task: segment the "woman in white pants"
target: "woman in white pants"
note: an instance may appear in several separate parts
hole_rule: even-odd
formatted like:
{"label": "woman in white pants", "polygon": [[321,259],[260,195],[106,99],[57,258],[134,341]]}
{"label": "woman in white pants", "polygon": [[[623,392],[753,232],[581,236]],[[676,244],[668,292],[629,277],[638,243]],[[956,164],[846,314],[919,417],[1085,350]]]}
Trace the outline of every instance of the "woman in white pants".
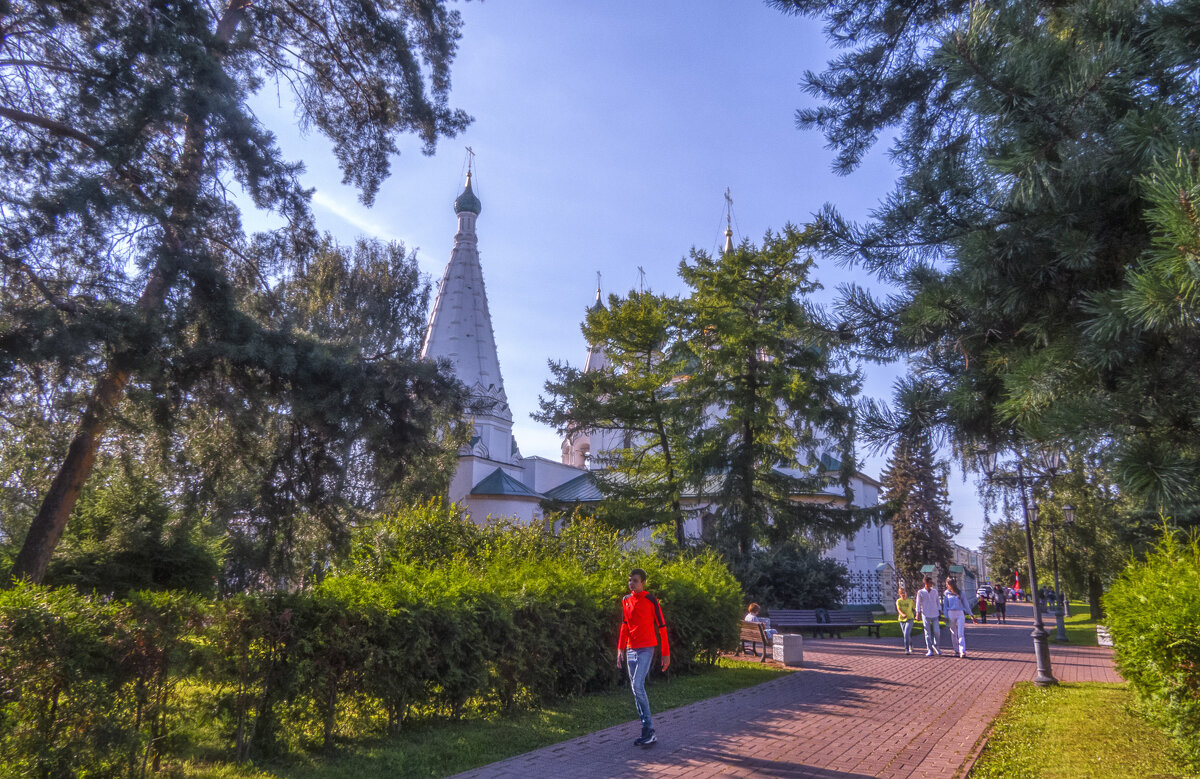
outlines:
{"label": "woman in white pants", "polygon": [[946,591],[944,597],[944,609],[950,629],[953,644],[956,648],[959,658],[966,657],[965,624],[965,618],[968,614],[973,622],[977,621],[975,617],[953,578],[949,576],[946,581]]}

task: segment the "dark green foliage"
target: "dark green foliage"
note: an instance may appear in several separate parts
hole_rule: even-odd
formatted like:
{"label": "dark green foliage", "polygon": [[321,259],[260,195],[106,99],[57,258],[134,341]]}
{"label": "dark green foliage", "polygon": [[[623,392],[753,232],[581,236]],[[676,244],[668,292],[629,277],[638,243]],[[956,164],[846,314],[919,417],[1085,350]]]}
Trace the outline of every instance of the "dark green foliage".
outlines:
{"label": "dark green foliage", "polygon": [[1170,532],[1165,532],[1158,546],[1142,561],[1131,563],[1103,598],[1107,626],[1114,640],[1118,670],[1135,688],[1156,714],[1161,716],[1195,767],[1200,767],[1200,539],[1194,534],[1185,541]]}
{"label": "dark green foliage", "polygon": [[823,217],[832,256],[865,268],[895,289],[895,296],[877,300],[859,288],[846,295],[844,313],[873,358],[910,357],[916,382],[927,394],[930,423],[947,431],[951,442],[964,448],[981,439],[1005,442],[1067,440],[1100,456],[1112,479],[1154,513],[1159,505],[1174,506],[1174,520],[1188,524],[1196,515],[1200,449],[1200,409],[1194,368],[1200,349],[1194,312],[1196,163],[1200,118],[1194,108],[1200,98],[1200,8],[1190,0],[1072,0],[1065,2],[936,3],[773,0],[781,9],[825,17],[829,36],[849,50],[805,82],[822,104],[800,114],[801,125],[820,128],[839,152],[841,169],[850,170],[881,134],[896,131],[891,153],[900,174],[896,188],[866,224],[849,225],[830,207]]}
{"label": "dark green foliage", "polygon": [[[133,439],[199,435],[185,463],[168,461],[162,488],[189,481],[202,500],[229,499],[209,514],[248,530],[234,547],[234,559],[253,558],[233,576],[235,587],[295,582],[312,575],[298,560],[325,561],[361,505],[420,483],[436,432],[455,414],[456,383],[414,359],[424,301],[423,283],[402,248],[367,245],[343,253],[317,236],[297,166],[282,159],[273,137],[247,105],[259,88],[291,87],[300,123],[327,135],[346,178],[369,204],[389,170],[398,134],[415,133],[431,153],[437,138],[455,135],[469,120],[446,103],[462,19],[441,0],[365,3],[349,0],[194,3],[89,1],[85,2],[14,2],[1,5],[0,202],[5,213],[0,261],[0,399],[5,407],[37,407],[3,419],[0,438],[30,442],[53,466],[22,459],[0,469],[25,481],[5,488],[21,515],[4,521],[5,544],[24,542],[13,569],[16,576],[40,581],[81,489],[115,432]],[[227,189],[239,188],[279,229],[249,237]],[[262,512],[246,522],[246,503]]]}
{"label": "dark green foliage", "polygon": [[[581,430],[605,433],[612,451],[592,453],[610,471],[596,476],[611,500],[596,515],[624,529],[673,522],[676,546],[683,547],[683,512],[707,512],[714,521],[705,540],[744,556],[754,543],[778,544],[800,536],[827,542],[858,528],[867,516],[844,507],[852,497],[848,492],[818,502],[794,499],[821,493],[833,482],[846,487],[855,467],[853,454],[854,398],[859,376],[847,367],[843,340],[808,298],[820,286],[810,278],[817,234],[788,225],[781,234],[767,233],[760,248],[748,242],[716,256],[694,249],[678,270],[690,292],[679,300],[635,292],[624,299],[611,295],[608,307],[596,306],[590,311],[583,331],[591,344],[609,358],[609,365],[584,372],[555,363],[538,418],[570,436]],[[841,464],[831,469],[829,456]]]}
{"label": "dark green foliage", "polygon": [[[678,302],[652,293],[631,291],[627,297],[610,296],[607,307],[599,304],[590,309],[582,330],[595,355],[603,355],[605,363],[585,372],[563,363],[550,362],[553,378],[547,381],[536,419],[554,426],[570,439],[587,432],[592,443],[591,461],[607,470],[594,474],[608,501],[599,509],[608,523],[624,528],[670,526],[675,545],[684,546],[682,497],[690,489],[695,492],[696,475],[689,453],[703,416],[694,399],[674,385],[674,380],[687,370],[679,344],[680,312]],[[604,441],[614,448],[603,449]]]}
{"label": "dark green foliage", "polygon": [[935,581],[948,574],[953,554],[950,540],[962,527],[951,518],[947,486],[948,466],[936,459],[932,444],[927,435],[919,435],[914,438],[906,438],[896,445],[882,477],[885,512],[892,525],[896,567],[901,580],[907,584],[908,591],[913,593],[921,586],[923,565],[936,565]]}
{"label": "dark green foliage", "polygon": [[190,526],[168,507],[162,492],[156,484],[134,472],[114,473],[110,480],[87,492],[77,505],[75,520],[68,529],[59,551],[47,572],[45,583],[49,585],[71,585],[84,591],[92,590],[121,597],[135,590],[185,590],[197,593],[212,593],[221,570],[221,551],[219,542],[203,536],[197,527]]}
{"label": "dark green foliage", "polygon": [[757,602],[769,612],[770,608],[803,609],[821,608],[832,609],[841,607],[844,594],[851,584],[848,569],[837,561],[821,556],[820,551],[806,543],[793,542],[766,549],[757,549],[736,564],[733,570],[740,583],[747,602]]}
{"label": "dark green foliage", "polygon": [[173,690],[181,675],[191,672],[189,639],[199,635],[201,604],[185,595],[162,593],[137,594],[130,601],[110,601],[80,596],[67,589],[20,586],[0,593],[0,628],[6,639],[0,646],[0,676],[5,682],[0,712],[0,762],[17,775],[54,777],[142,775],[148,768],[157,771],[164,753],[172,749]]}
{"label": "dark green foliage", "polygon": [[[352,564],[303,593],[244,596],[207,603],[174,593],[134,593],[126,600],[81,596],[69,590],[23,585],[0,593],[0,679],[0,755],[5,765],[36,776],[121,776],[171,768],[195,745],[179,743],[180,722],[200,718],[224,738],[227,757],[239,760],[309,748],[334,748],[351,718],[356,731],[395,732],[411,718],[456,717],[512,710],[625,683],[614,661],[625,576],[633,565],[644,567],[667,615],[674,673],[686,672],[734,646],[742,602],[739,587],[725,565],[712,555],[666,560],[653,553],[631,553],[614,533],[581,520],[552,536],[540,528],[478,528],[449,508],[433,503],[391,516],[381,529],[363,528]],[[358,554],[381,538],[381,554]]]}
{"label": "dark green foliage", "polygon": [[851,497],[847,485],[855,466],[853,451],[853,398],[858,390],[858,376],[845,365],[841,339],[807,298],[820,286],[809,277],[814,261],[808,253],[817,243],[816,231],[787,225],[780,234],[767,233],[760,248],[747,241],[716,257],[695,249],[680,265],[680,275],[693,291],[682,303],[681,348],[687,352],[688,372],[679,389],[700,409],[715,409],[695,440],[695,468],[699,474],[715,474],[718,484],[712,491],[717,504],[717,541],[745,556],[757,539],[780,544],[801,535],[827,542],[857,528],[865,518],[827,504],[796,501],[794,496],[821,492],[831,481],[822,457],[834,454],[841,464],[838,475],[848,505]]}

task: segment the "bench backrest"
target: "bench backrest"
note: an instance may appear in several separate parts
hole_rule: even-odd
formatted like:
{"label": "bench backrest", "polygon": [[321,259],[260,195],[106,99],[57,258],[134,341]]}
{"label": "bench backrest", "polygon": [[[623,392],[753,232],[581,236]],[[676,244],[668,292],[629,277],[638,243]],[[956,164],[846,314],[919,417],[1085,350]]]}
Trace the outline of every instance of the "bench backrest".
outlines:
{"label": "bench backrest", "polygon": [[781,609],[772,609],[769,615],[770,620],[773,627],[777,627],[791,625],[804,625],[815,624],[819,621],[817,617],[816,610],[812,609],[793,610]]}
{"label": "bench backrest", "polygon": [[830,624],[838,624],[869,623],[874,621],[872,613],[842,610],[830,610],[828,613],[828,620]]}
{"label": "bench backrest", "polygon": [[762,623],[754,622],[746,622],[742,621],[740,631],[740,640],[761,643],[765,645],[767,641],[764,629]]}

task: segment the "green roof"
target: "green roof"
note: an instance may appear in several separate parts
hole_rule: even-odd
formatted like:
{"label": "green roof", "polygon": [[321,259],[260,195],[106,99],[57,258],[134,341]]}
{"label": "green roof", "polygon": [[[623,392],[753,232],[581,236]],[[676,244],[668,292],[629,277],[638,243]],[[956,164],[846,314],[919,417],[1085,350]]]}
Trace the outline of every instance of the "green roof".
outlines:
{"label": "green roof", "polygon": [[542,496],[528,488],[523,484],[505,472],[500,468],[498,468],[475,485],[469,494],[476,495],[507,496],[515,496],[541,498]]}
{"label": "green roof", "polygon": [[923,574],[930,574],[935,572],[936,568],[933,564],[928,564],[921,567],[919,571]]}
{"label": "green roof", "polygon": [[832,456],[827,453],[822,453],[820,460],[820,467],[824,472],[840,471],[842,467],[842,463],[839,459]]}
{"label": "green roof", "polygon": [[568,502],[593,502],[602,500],[603,496],[598,487],[594,474],[589,471],[573,478],[570,480],[547,491],[544,496],[553,500]]}

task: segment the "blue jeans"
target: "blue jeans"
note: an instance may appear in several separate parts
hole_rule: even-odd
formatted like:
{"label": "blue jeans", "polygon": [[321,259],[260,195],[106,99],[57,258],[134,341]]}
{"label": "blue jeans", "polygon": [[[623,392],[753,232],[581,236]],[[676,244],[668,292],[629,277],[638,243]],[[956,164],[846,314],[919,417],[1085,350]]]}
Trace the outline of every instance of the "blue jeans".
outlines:
{"label": "blue jeans", "polygon": [[937,615],[930,616],[922,614],[927,652],[934,652],[936,649],[940,632]]}
{"label": "blue jeans", "polygon": [[910,619],[899,622],[902,630],[903,644],[906,651],[911,651],[912,647],[911,638],[911,634],[913,626],[913,620]]}
{"label": "blue jeans", "polygon": [[637,710],[643,729],[643,736],[647,735],[652,729],[652,724],[650,708],[644,684],[654,658],[656,647],[652,646],[643,648],[626,650],[626,663]]}

